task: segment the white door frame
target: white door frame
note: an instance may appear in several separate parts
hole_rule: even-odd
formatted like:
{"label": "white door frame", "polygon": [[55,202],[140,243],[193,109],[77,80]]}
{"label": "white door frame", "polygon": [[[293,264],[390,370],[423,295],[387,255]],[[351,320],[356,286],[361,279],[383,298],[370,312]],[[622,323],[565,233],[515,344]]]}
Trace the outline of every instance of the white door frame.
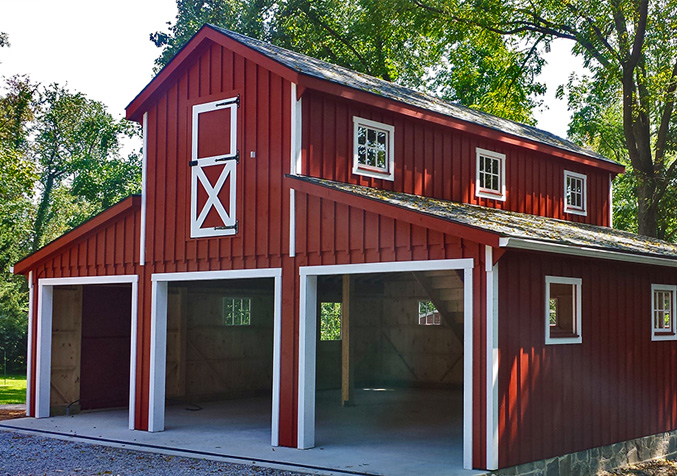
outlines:
{"label": "white door frame", "polygon": [[235,280],[262,278],[274,278],[274,315],[273,338],[273,367],[271,445],[279,446],[279,415],[280,363],[282,268],[257,269],[167,273],[152,273],[151,331],[149,411],[148,431],[155,432],[164,431],[165,423],[166,358],[167,338],[167,303],[168,283],[180,281]]}
{"label": "white door frame", "polygon": [[37,342],[38,350],[36,358],[36,395],[35,418],[46,418],[50,416],[52,324],[53,318],[53,292],[55,286],[96,285],[115,284],[131,284],[131,330],[130,353],[130,383],[129,406],[129,429],[134,429],[135,411],[137,344],[138,304],[138,275],[112,275],[108,276],[75,277],[57,278],[43,278],[38,280],[37,327]]}
{"label": "white door frame", "polygon": [[335,275],[425,271],[438,270],[464,270],[464,358],[463,403],[463,464],[466,469],[472,469],[472,439],[473,377],[472,373],[473,339],[473,270],[474,262],[472,258],[458,259],[375,263],[371,264],[361,264],[310,266],[300,267],[299,352],[298,425],[298,435],[297,446],[301,449],[313,448],[315,441],[315,396],[317,301],[317,276]]}

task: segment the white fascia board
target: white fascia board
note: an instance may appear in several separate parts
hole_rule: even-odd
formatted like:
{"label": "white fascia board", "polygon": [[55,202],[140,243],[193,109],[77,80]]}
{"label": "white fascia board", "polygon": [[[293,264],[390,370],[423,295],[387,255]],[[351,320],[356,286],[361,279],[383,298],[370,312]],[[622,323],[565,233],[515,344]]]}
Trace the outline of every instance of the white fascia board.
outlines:
{"label": "white fascia board", "polygon": [[527,250],[576,256],[642,264],[677,268],[677,259],[673,259],[638,255],[613,251],[600,250],[591,248],[553,243],[549,243],[526,239],[516,238],[499,238],[499,247],[504,248]]}
{"label": "white fascia board", "polygon": [[139,276],[134,274],[135,275],[116,275],[98,276],[76,277],[52,278],[45,278],[39,279],[39,285],[44,286],[67,285],[85,285],[104,284],[127,283],[138,283]]}

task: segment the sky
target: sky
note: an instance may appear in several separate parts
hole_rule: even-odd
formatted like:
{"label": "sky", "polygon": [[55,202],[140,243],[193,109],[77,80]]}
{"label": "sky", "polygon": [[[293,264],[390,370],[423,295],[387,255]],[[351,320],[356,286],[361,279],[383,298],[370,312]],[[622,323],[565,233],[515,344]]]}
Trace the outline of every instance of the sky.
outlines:
{"label": "sky", "polygon": [[[68,85],[69,89],[84,93],[87,97],[105,103],[113,117],[123,117],[125,108],[152,78],[153,61],[161,52],[149,39],[150,32],[166,31],[168,21],[174,21],[176,16],[176,0],[117,0],[110,2],[91,0],[0,0],[0,31],[9,34],[10,48],[0,48],[0,78],[26,73],[34,81],[48,84],[54,82]],[[546,109],[536,114],[539,127],[566,138],[569,115],[565,102],[555,98],[555,88],[566,81],[572,70],[582,68],[581,61],[570,55],[570,44],[563,41],[555,42],[547,58],[549,63],[538,80],[548,83],[548,94],[545,98]]]}

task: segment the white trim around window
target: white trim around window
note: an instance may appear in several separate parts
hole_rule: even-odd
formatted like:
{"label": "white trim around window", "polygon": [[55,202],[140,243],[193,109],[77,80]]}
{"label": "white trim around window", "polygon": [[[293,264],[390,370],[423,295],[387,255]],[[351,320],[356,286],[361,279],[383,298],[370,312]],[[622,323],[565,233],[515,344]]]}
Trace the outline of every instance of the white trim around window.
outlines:
{"label": "white trim around window", "polygon": [[[652,341],[677,340],[677,336],[674,313],[677,308],[677,286],[671,285],[651,284],[651,294],[652,308],[651,317]],[[659,320],[664,324],[659,328]],[[668,322],[664,321],[667,315]]]}
{"label": "white trim around window", "polygon": [[[394,126],[354,116],[353,147],[353,164],[352,173],[385,180],[394,181]],[[370,132],[374,135],[372,140]]]}
{"label": "white trim around window", "polygon": [[478,197],[502,201],[506,201],[506,190],[505,169],[506,155],[501,153],[480,148],[476,148],[476,167],[475,190],[475,196]]}
{"label": "white trim around window", "polygon": [[587,175],[564,170],[564,212],[583,216],[587,216]]}
{"label": "white trim around window", "polygon": [[[545,305],[544,309],[545,339],[545,345],[558,344],[578,344],[582,343],[582,317],[581,305],[582,297],[582,278],[577,278],[554,276],[545,276]],[[572,316],[572,328],[570,333],[566,333],[561,336],[554,335],[551,326],[551,284],[571,285],[573,287],[571,308]]]}

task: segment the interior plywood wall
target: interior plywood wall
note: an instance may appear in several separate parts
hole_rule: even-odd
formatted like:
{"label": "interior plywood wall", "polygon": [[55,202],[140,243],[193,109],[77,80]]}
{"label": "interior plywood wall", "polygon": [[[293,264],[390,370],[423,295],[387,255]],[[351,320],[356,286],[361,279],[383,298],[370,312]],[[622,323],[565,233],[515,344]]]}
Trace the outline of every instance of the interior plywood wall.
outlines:
{"label": "interior plywood wall", "polygon": [[[188,287],[170,287],[168,308],[167,383],[167,398],[188,401],[202,401],[270,393],[272,386],[272,360],[274,304],[273,293],[255,289],[232,289],[209,286],[201,287],[192,285]],[[251,297],[251,324],[246,326],[225,326],[223,315],[223,297]]]}
{"label": "interior plywood wall", "polygon": [[[360,386],[394,385],[403,386],[442,387],[461,385],[463,380],[462,344],[448,324],[442,320],[441,325],[418,325],[418,301],[430,299],[412,275],[398,274],[395,279],[385,278],[381,287],[356,286],[353,302],[354,308],[351,322],[352,348],[352,359],[355,363],[355,383]],[[341,378],[341,341],[320,341],[318,333],[316,389],[340,388]],[[318,302],[341,302],[340,290],[334,284],[334,288],[319,289]],[[458,299],[458,312],[463,310],[462,295]]]}
{"label": "interior plywood wall", "polygon": [[81,286],[60,286],[54,288],[53,297],[52,338],[51,361],[51,383],[50,400],[51,414],[57,415],[65,413],[67,405],[80,399],[81,346],[83,290]]}

